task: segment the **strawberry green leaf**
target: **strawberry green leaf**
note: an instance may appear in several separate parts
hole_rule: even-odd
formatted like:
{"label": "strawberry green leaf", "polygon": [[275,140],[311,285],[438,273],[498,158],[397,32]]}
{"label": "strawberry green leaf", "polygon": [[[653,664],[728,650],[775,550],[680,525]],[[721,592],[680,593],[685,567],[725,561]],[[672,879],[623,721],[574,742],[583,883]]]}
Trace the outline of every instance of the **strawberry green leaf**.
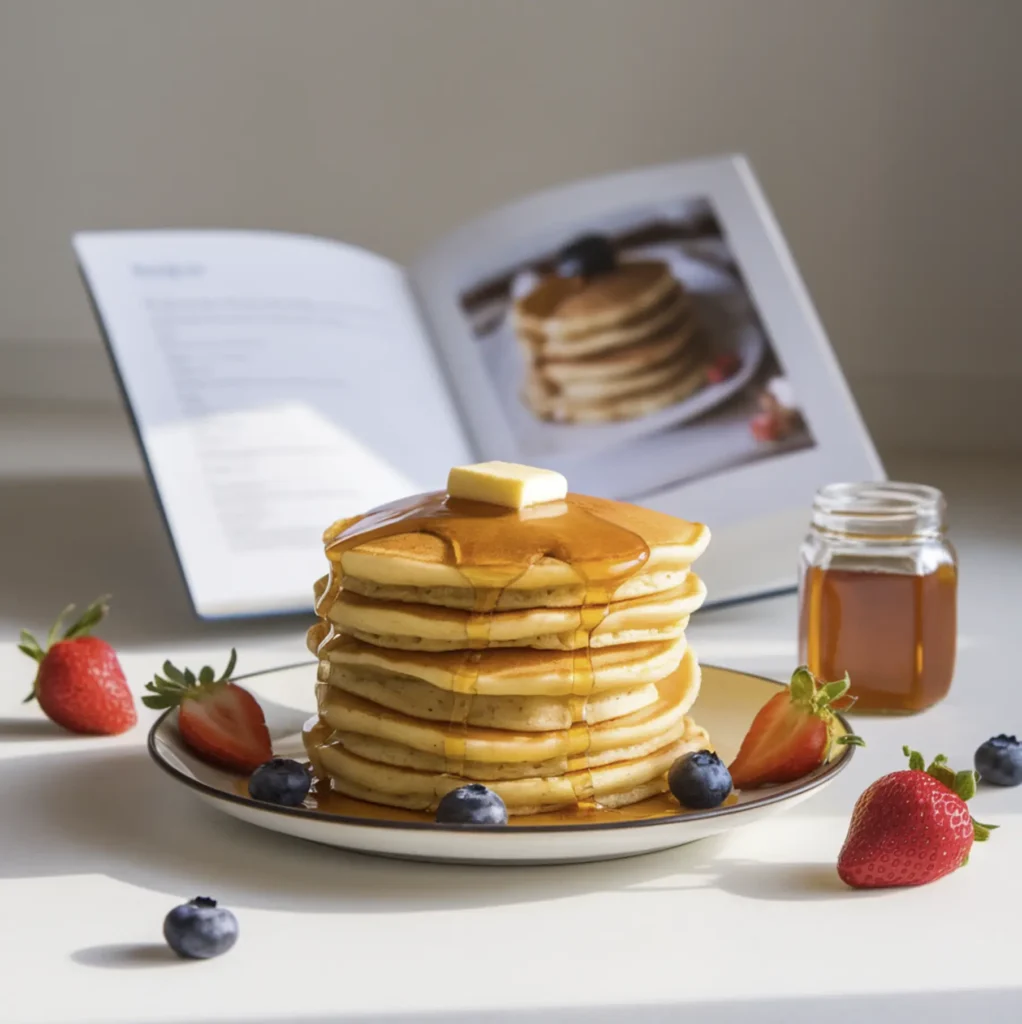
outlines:
{"label": "strawberry green leaf", "polygon": [[23,641],[16,646],[20,651],[28,656],[38,663],[42,661],[45,654],[33,637],[27,643],[24,639],[25,635],[23,632]]}
{"label": "strawberry green leaf", "polygon": [[47,648],[53,644],[60,634],[65,619],[75,611],[75,604],[68,604],[60,613],[48,632],[47,639]]}
{"label": "strawberry green leaf", "polygon": [[867,742],[861,737],[854,734],[844,734],[836,737],[835,741],[836,745],[865,747]]}
{"label": "strawberry green leaf", "polygon": [[163,670],[164,674],[168,680],[173,680],[174,682],[183,683],[184,679],[183,673],[178,669],[168,660],[163,664]]}
{"label": "strawberry green leaf", "polygon": [[973,820],[973,828],[974,840],[977,842],[984,842],[989,840],[991,833],[999,826],[987,824],[983,824]]}
{"label": "strawberry green leaf", "polygon": [[968,801],[976,794],[977,786],[977,772],[970,770],[963,770],[955,773],[952,789],[964,801]]}
{"label": "strawberry green leaf", "polygon": [[[145,705],[152,708],[167,708],[177,706],[187,699],[200,698],[207,692],[205,688],[213,687],[224,681],[228,673],[218,681],[213,667],[205,666],[197,674],[190,669],[179,669],[167,660],[163,666],[164,675],[155,674],[153,679],[145,685],[145,690],[149,692],[142,698]],[[236,660],[236,653],[233,649],[227,670],[232,670]]]}
{"label": "strawberry green leaf", "polygon": [[805,666],[798,668],[793,674],[789,685],[790,695],[793,702],[800,703],[811,702],[816,691],[816,684],[813,675]]}
{"label": "strawberry green leaf", "polygon": [[927,768],[927,773],[952,791],[955,791],[956,773],[945,764],[934,762]]}
{"label": "strawberry green leaf", "polygon": [[165,709],[174,706],[174,702],[168,697],[160,695],[143,695],[141,699],[143,704],[147,707],[153,709]]}
{"label": "strawberry green leaf", "polygon": [[71,639],[89,634],[94,627],[102,620],[109,610],[109,595],[104,595],[88,606],[81,616],[64,634],[64,639]]}
{"label": "strawberry green leaf", "polygon": [[906,745],[903,748],[903,754],[909,758],[909,769],[916,771],[925,771],[925,760],[920,752],[912,750]]}
{"label": "strawberry green leaf", "polygon": [[842,679],[824,684],[820,689],[820,702],[824,704],[832,704],[836,701],[841,699],[847,692],[851,684],[847,673]]}
{"label": "strawberry green leaf", "polygon": [[227,666],[220,677],[220,681],[226,681],[230,679],[237,663],[237,650],[232,648]]}

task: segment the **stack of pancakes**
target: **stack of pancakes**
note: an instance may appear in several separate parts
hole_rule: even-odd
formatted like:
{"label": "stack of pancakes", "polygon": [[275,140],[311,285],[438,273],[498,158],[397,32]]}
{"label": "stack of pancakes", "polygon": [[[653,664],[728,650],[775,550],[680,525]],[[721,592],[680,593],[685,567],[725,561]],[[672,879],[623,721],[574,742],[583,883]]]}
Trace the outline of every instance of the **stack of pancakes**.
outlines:
{"label": "stack of pancakes", "polygon": [[608,272],[591,277],[562,277],[553,272],[541,278],[533,290],[513,304],[513,325],[529,360],[523,399],[539,418],[560,422],[593,423],[638,418],[685,399],[705,384],[709,354],[696,329],[692,299],[664,262],[657,261],[622,262]]}
{"label": "stack of pancakes", "polygon": [[486,784],[502,797],[511,815],[535,814],[567,807],[620,807],[666,791],[666,770],[680,754],[708,746],[707,734],[686,715],[699,691],[700,667],[685,641],[685,624],[706,596],[702,581],[688,568],[708,545],[706,527],[618,502],[569,495],[566,500],[517,510],[431,494],[336,523],[324,535],[331,572],[315,587],[320,621],[309,633],[310,648],[319,656],[318,719],[305,733],[306,748],[317,775],[349,797],[407,809],[432,811],[446,792],[472,782]]}

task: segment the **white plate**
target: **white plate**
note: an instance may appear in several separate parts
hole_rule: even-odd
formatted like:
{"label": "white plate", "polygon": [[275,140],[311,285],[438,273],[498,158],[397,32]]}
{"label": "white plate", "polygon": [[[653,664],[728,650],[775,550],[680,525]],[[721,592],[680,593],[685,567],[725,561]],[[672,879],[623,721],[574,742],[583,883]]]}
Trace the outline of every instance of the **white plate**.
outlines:
{"label": "white plate", "polygon": [[537,419],[519,398],[527,371],[513,329],[507,319],[493,333],[480,341],[483,358],[500,397],[505,418],[518,444],[518,458],[547,460],[574,459],[689,422],[721,405],[748,385],[766,354],[767,345],[753,308],[738,282],[721,269],[669,246],[635,253],[663,259],[694,298],[704,332],[712,338],[715,353],[734,352],[740,363],[736,373],[722,382],[706,385],[687,399],[646,416],[626,421],[594,425],[553,423]]}
{"label": "white plate", "polygon": [[[598,812],[594,819],[572,824],[542,824],[538,815],[527,824],[505,828],[437,825],[420,816],[348,801],[349,814],[339,815],[308,808],[284,808],[257,802],[247,796],[243,777],[226,773],[204,763],[184,745],[176,728],[177,710],[164,714],[150,730],[149,752],[158,765],[217,809],[259,827],[340,848],[394,857],[453,862],[542,864],[606,860],[673,848],[757,821],[804,800],[829,783],[849,763],[854,747],[838,747],[834,760],[796,782],[739,794],[736,803],[709,811],[664,813],[668,800],[651,801],[632,809],[630,821],[617,812]],[[707,729],[721,757],[730,763],[757,710],[783,685],[767,679],[711,666],[703,666],[702,690],[691,715]],[[245,685],[260,697],[278,756],[302,756],[300,730],[311,711],[316,674],[314,662],[245,677]]]}

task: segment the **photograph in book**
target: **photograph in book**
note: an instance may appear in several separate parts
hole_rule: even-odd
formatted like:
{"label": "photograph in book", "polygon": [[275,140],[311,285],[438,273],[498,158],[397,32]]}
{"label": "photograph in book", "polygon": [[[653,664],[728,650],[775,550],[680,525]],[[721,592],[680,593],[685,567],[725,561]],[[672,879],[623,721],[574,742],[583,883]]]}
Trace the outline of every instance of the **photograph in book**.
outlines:
{"label": "photograph in book", "polygon": [[586,221],[556,239],[540,232],[531,255],[511,261],[498,272],[465,282],[458,301],[499,401],[499,410],[523,460],[569,465],[573,459],[598,456],[605,475],[618,481],[616,497],[635,497],[698,480],[732,468],[815,446],[812,430],[751,297],[734,252],[709,199],[694,198],[643,206]]}

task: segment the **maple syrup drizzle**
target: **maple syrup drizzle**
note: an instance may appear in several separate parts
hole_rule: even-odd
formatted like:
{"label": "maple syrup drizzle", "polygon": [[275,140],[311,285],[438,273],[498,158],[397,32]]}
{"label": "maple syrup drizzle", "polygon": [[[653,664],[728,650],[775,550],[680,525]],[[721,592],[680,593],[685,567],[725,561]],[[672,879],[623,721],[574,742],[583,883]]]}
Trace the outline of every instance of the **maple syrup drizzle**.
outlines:
{"label": "maple syrup drizzle", "polygon": [[[456,568],[474,592],[473,607],[466,622],[467,644],[454,675],[452,708],[444,741],[444,775],[463,777],[466,758],[466,736],[482,662],[503,595],[541,559],[548,557],[570,564],[586,585],[573,638],[567,773],[579,810],[596,808],[589,760],[591,732],[586,713],[595,681],[590,647],[593,633],[605,619],[613,592],[622,581],[641,570],[649,559],[650,549],[641,535],[599,516],[599,501],[571,494],[565,500],[517,509],[450,497],[441,491],[399,500],[356,518],[341,521],[327,530],[323,537],[330,566],[329,576],[316,587],[316,611],[325,618],[341,592],[343,555],[356,547],[397,535],[426,534],[443,541],[446,563]],[[328,646],[333,630],[322,643]]]}

